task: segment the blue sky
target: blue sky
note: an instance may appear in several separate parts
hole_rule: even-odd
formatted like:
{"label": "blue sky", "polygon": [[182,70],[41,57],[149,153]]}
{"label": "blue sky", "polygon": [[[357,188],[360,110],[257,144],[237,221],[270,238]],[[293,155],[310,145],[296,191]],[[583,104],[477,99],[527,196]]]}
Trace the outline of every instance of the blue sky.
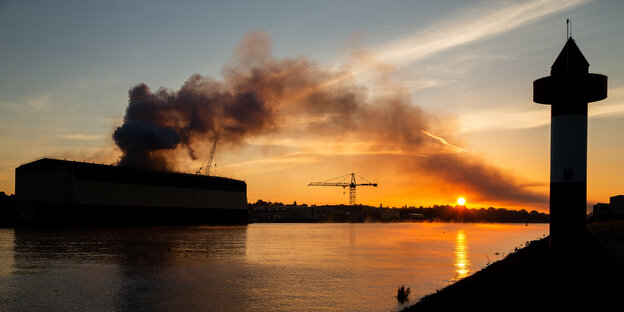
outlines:
{"label": "blue sky", "polygon": [[[624,192],[624,184],[618,181],[624,168],[619,161],[624,155],[624,63],[620,60],[624,47],[624,2],[612,0],[532,1],[0,1],[0,189],[13,194],[13,171],[19,164],[44,156],[114,162],[118,155],[110,136],[121,123],[131,87],[143,81],[152,88],[178,89],[191,74],[199,73],[220,80],[223,65],[230,61],[234,48],[246,33],[256,30],[266,31],[273,39],[273,54],[277,57],[305,57],[327,68],[350,67],[358,81],[372,92],[383,93],[378,66],[383,63],[393,82],[382,86],[408,91],[413,103],[454,128],[453,143],[501,168],[518,173],[533,181],[548,179],[549,107],[532,103],[532,80],[549,74],[550,67],[566,40],[565,19],[572,19],[572,34],[591,65],[590,70],[609,75],[609,99],[590,105],[589,198],[594,201],[607,200],[606,195]],[[249,181],[250,200],[259,198],[288,201],[299,200],[300,190],[271,191],[263,187],[263,178],[254,176],[255,170],[235,166],[221,173]],[[219,156],[222,163],[252,161],[258,158],[250,149],[230,154],[224,152]],[[368,199],[375,203],[383,198],[398,198],[389,202],[410,199],[402,192],[388,192]],[[281,166],[274,173],[293,184],[306,183],[284,174]],[[337,166],[326,167],[327,178],[344,174],[328,172]],[[322,201],[324,194],[316,193],[309,201]]]}

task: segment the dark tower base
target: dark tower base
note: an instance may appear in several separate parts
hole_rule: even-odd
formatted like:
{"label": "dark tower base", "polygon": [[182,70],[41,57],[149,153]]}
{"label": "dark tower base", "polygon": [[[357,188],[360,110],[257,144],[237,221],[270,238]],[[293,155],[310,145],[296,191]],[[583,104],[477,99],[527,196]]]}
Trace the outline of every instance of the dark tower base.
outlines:
{"label": "dark tower base", "polygon": [[559,252],[563,252],[567,250],[576,250],[579,245],[583,242],[586,234],[586,183],[580,182],[559,182],[550,184],[550,243],[553,250]]}

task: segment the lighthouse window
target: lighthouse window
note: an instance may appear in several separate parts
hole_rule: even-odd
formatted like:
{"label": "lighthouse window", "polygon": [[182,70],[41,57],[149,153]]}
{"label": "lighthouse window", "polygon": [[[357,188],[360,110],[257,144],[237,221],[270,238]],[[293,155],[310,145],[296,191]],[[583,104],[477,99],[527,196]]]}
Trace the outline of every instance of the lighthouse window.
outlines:
{"label": "lighthouse window", "polygon": [[569,168],[567,168],[563,170],[563,176],[564,180],[568,181],[573,179],[573,169]]}

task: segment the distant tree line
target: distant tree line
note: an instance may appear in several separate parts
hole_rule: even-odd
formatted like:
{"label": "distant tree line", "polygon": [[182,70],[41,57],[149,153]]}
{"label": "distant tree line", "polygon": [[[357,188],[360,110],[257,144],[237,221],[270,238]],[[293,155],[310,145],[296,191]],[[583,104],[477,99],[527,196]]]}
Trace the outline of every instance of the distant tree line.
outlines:
{"label": "distant tree line", "polygon": [[[405,206],[400,208],[376,208],[362,205],[354,206],[336,205],[335,208],[347,211],[355,209],[360,210],[365,207],[369,207],[368,214],[374,216],[380,213],[381,210],[392,211],[397,211],[399,215],[395,221],[433,221],[456,222],[481,222],[504,223],[549,223],[549,215],[535,210],[528,211],[524,209],[518,210],[491,207],[487,208],[468,208],[464,206],[436,205],[432,207],[409,207]],[[259,200],[255,203],[250,203],[248,207],[252,210],[256,207],[308,206],[305,204],[297,205],[296,201],[291,205],[278,202],[274,202]]]}
{"label": "distant tree line", "polygon": [[271,206],[273,207],[292,206],[309,206],[306,204],[299,204],[295,201],[291,204],[285,204],[281,202],[277,202],[265,201],[261,199],[260,199],[255,202],[257,203],[249,203],[248,206],[251,207],[267,207]]}
{"label": "distant tree line", "polygon": [[525,209],[517,210],[510,210],[503,208],[495,208],[493,207],[476,209],[470,209],[465,206],[435,205],[432,207],[412,207],[400,208],[401,214],[420,214],[430,220],[465,222],[489,222],[512,223],[549,223],[549,215],[535,210],[529,212]]}

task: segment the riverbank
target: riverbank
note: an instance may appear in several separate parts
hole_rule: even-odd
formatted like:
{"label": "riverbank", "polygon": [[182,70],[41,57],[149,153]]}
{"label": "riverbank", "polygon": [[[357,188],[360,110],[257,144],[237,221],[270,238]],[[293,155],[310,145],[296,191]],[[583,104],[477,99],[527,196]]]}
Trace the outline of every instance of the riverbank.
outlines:
{"label": "riverbank", "polygon": [[526,247],[466,278],[437,292],[421,298],[416,304],[402,311],[468,311],[474,309],[476,311],[510,309],[514,310],[527,309],[536,309],[540,310],[551,309],[592,307],[597,308],[607,308],[621,305],[621,301],[624,260],[624,221],[590,225],[584,246],[579,246],[579,253],[565,257],[552,255],[548,247],[548,238],[533,241]]}

